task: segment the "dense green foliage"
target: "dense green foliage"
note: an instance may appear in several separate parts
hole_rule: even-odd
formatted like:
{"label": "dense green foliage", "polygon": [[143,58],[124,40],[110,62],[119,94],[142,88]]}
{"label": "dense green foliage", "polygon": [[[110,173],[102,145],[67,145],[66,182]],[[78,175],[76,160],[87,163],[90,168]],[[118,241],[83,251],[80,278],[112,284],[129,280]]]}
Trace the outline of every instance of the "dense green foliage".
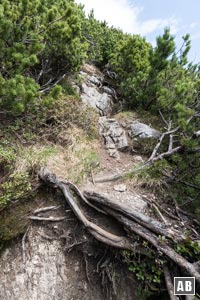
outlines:
{"label": "dense green foliage", "polygon": [[[58,0],[53,1],[49,0],[39,0],[35,1],[27,0],[20,0],[14,1],[2,0],[0,6],[0,58],[1,62],[0,67],[0,106],[15,112],[22,112],[29,107],[35,105],[40,93],[49,91],[62,76],[79,68],[85,55],[85,45],[81,40],[81,29],[82,15],[80,10],[72,1]],[[59,91],[57,87],[51,95],[56,97]]]}
{"label": "dense green foliage", "polygon": [[[41,106],[47,106],[60,96],[61,88],[57,83],[61,83],[64,76],[78,71],[85,60],[115,75],[114,87],[125,105],[131,109],[137,108],[147,110],[154,116],[162,116],[164,130],[177,128],[172,147],[182,146],[181,150],[165,160],[164,167],[158,172],[168,174],[168,181],[182,184],[182,190],[186,198],[191,197],[197,199],[199,194],[199,178],[200,158],[199,137],[195,138],[195,133],[200,130],[199,112],[200,106],[199,101],[200,79],[199,67],[188,62],[187,56],[190,49],[190,38],[188,34],[183,37],[183,44],[180,49],[176,49],[175,41],[169,29],[165,29],[163,35],[158,37],[155,48],[139,35],[124,34],[121,30],[108,26],[106,22],[102,22],[95,19],[93,11],[86,18],[82,6],[77,4],[72,0],[39,0],[35,1],[25,0],[18,0],[12,1],[2,0],[0,6],[0,107],[9,114],[22,114],[28,110],[38,115],[41,110]],[[169,147],[170,138],[167,134],[161,146],[160,151],[166,152]],[[195,203],[195,207],[199,212],[199,204]],[[181,199],[182,196],[177,191],[177,197]]]}
{"label": "dense green foliage", "polygon": [[120,90],[124,91],[123,93],[126,98],[126,101],[135,105],[142,101],[143,93],[143,89],[145,88],[147,79],[150,71],[150,61],[149,59],[151,46],[145,40],[145,39],[137,35],[133,36],[129,35],[127,38],[119,42],[114,51],[112,55],[110,60],[111,68],[117,73],[120,87]]}
{"label": "dense green foliage", "polygon": [[105,21],[101,22],[95,19],[93,10],[85,20],[84,20],[82,28],[82,32],[83,38],[87,41],[88,45],[88,50],[87,52],[89,61],[101,67],[105,66],[110,60],[111,56],[119,41],[125,39],[127,35],[123,34],[121,30],[116,29],[112,27],[110,28]]}
{"label": "dense green foliage", "polygon": [[[42,132],[50,143],[64,146],[74,148],[77,140],[68,138],[69,132],[62,132],[62,128],[69,129],[72,124],[87,132],[91,140],[97,133],[94,124],[95,117],[88,108],[84,110],[79,101],[78,96],[69,81],[62,79],[67,75],[74,75],[85,61],[96,65],[104,71],[105,76],[112,77],[111,83],[115,89],[119,100],[131,110],[148,111],[149,115],[163,123],[162,132],[172,130],[172,134],[165,134],[157,155],[180,146],[180,150],[158,161],[149,167],[137,172],[138,178],[149,183],[156,183],[158,190],[164,181],[167,194],[161,196],[176,200],[187,211],[185,204],[189,204],[189,209],[200,219],[200,110],[200,77],[199,66],[188,62],[188,53],[190,49],[190,35],[184,35],[181,49],[176,50],[175,39],[171,34],[169,29],[165,29],[163,35],[158,37],[155,48],[145,38],[138,35],[125,34],[121,30],[108,26],[106,22],[102,22],[95,19],[93,11],[86,18],[81,5],[76,5],[73,0],[17,0],[13,1],[2,0],[0,6],[0,108],[4,117],[0,129],[5,128],[0,145],[1,186],[0,191],[0,210],[12,201],[16,202],[20,199],[27,198],[32,191],[31,178],[35,165],[41,163],[45,157],[56,150],[48,146],[44,149],[35,153],[30,149],[28,153],[30,167],[26,171],[14,170],[14,166],[19,158],[19,149],[13,138],[9,139],[10,132],[19,139],[22,144],[28,145],[41,142]],[[158,285],[163,280],[161,272],[163,261],[155,256],[155,252],[144,242],[142,246],[149,256],[140,263],[140,256],[132,258],[132,253],[126,252],[124,256],[130,268],[139,280]],[[92,169],[100,163],[95,151],[86,152],[83,146],[76,155],[82,158],[83,168],[79,175],[81,179],[84,173],[92,173]],[[190,242],[174,246],[176,251],[189,257],[199,258],[199,244]],[[150,144],[146,143],[147,153],[152,148]],[[63,93],[60,97],[62,88]]]}
{"label": "dense green foliage", "polygon": [[[199,66],[188,63],[187,55],[190,49],[190,39],[188,34],[183,37],[183,44],[180,50],[176,50],[174,38],[170,33],[169,29],[166,29],[163,35],[157,38],[157,44],[155,48],[148,44],[145,39],[139,36],[129,36],[125,39],[117,44],[109,62],[112,70],[118,75],[117,80],[118,91],[125,100],[124,102],[126,106],[132,109],[137,108],[150,111],[153,116],[159,116],[163,123],[163,127],[160,131],[175,130],[175,134],[167,135],[163,141],[160,149],[160,153],[165,152],[176,147],[181,147],[180,151],[166,159],[164,166],[159,172],[160,176],[164,176],[164,180],[172,184],[177,198],[183,204],[189,201],[191,210],[199,213],[199,203],[198,199],[200,191],[199,185],[200,163],[200,157],[199,138],[194,134],[200,130],[200,101],[199,97],[200,85],[200,79]],[[170,137],[173,141],[170,146]]]}

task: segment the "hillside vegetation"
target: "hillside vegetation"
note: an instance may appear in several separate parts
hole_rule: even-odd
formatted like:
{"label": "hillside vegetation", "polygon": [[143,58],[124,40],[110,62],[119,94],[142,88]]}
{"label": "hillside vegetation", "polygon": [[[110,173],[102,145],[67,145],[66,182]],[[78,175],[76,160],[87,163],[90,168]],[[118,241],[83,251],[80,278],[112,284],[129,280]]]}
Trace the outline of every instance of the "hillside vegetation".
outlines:
{"label": "hillside vegetation", "polygon": [[[37,172],[41,166],[46,165],[49,159],[61,161],[63,175],[78,184],[98,166],[98,158],[95,152],[98,143],[97,124],[97,113],[83,105],[76,90],[72,85],[72,81],[77,83],[82,80],[79,73],[84,63],[94,65],[102,71],[108,83],[116,91],[117,97],[115,110],[123,115],[123,111],[135,112],[156,124],[162,134],[149,151],[150,155],[143,170],[126,175],[140,178],[144,182],[150,179],[154,182],[155,191],[166,200],[182,208],[194,218],[198,227],[200,218],[200,66],[187,61],[190,48],[190,37],[187,33],[182,39],[181,49],[176,48],[175,39],[169,28],[165,29],[163,35],[158,37],[154,48],[143,36],[128,34],[95,19],[93,10],[87,17],[84,13],[83,8],[72,0],[17,0],[13,1],[2,0],[0,4],[0,168],[0,212],[4,218],[0,221],[1,237],[0,249],[9,240],[24,232],[28,222],[16,225],[18,220],[12,216],[12,205],[24,200],[33,198],[38,187]],[[189,240],[179,251],[193,263],[199,257],[200,247]],[[142,276],[143,272],[134,265],[131,255],[128,251],[125,256],[132,269]],[[12,232],[11,228],[19,225],[19,229]],[[156,280],[160,280],[156,270]],[[8,208],[9,216],[4,213]]]}
{"label": "hillside vegetation", "polygon": [[[126,34],[119,30],[108,26],[105,22],[96,21],[92,11],[87,19],[80,4],[78,7],[73,1],[56,0],[18,1],[3,0],[0,5],[1,24],[0,53],[1,58],[0,71],[0,99],[2,131],[5,131],[5,126],[15,131],[28,131],[23,135],[38,135],[38,128],[50,118],[52,113],[59,113],[60,107],[64,110],[71,110],[67,106],[73,105],[74,115],[69,111],[67,118],[72,118],[72,122],[81,123],[77,116],[79,109],[73,96],[70,97],[66,94],[74,93],[73,89],[66,85],[65,76],[75,74],[80,68],[84,61],[92,63],[106,71],[118,93],[125,109],[136,110],[148,110],[154,116],[159,116],[164,124],[162,130],[165,134],[159,148],[159,154],[168,152],[174,148],[179,149],[174,154],[163,158],[163,164],[158,166],[159,173],[172,187],[177,199],[180,198],[185,201],[191,200],[192,212],[198,212],[199,208],[198,198],[200,177],[199,170],[200,165],[199,130],[200,126],[199,97],[200,77],[199,66],[188,62],[187,56],[190,49],[190,37],[186,34],[183,38],[183,44],[181,49],[176,49],[174,38],[169,29],[166,29],[163,35],[157,38],[157,43],[154,48],[142,36]],[[9,165],[15,157],[12,152],[16,152],[9,140],[1,139],[1,166]],[[66,107],[61,104],[63,97],[67,102]],[[31,121],[36,125],[34,130]]]}

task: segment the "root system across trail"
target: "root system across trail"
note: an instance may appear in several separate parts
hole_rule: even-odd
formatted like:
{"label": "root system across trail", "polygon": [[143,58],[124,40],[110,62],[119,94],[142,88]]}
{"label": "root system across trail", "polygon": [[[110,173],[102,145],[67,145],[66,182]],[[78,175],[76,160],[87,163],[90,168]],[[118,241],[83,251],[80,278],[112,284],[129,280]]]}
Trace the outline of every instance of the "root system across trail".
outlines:
{"label": "root system across trail", "polygon": [[[166,264],[174,265],[174,267],[178,267],[184,275],[192,276],[196,278],[196,282],[200,284],[200,274],[197,262],[191,262],[186,258],[175,251],[174,245],[184,242],[187,238],[182,229],[176,229],[176,230],[164,222],[160,222],[150,217],[131,208],[129,209],[121,204],[118,204],[101,195],[94,192],[88,191],[81,192],[75,185],[70,182],[57,178],[56,175],[51,173],[46,168],[42,168],[39,173],[39,176],[43,183],[56,189],[60,189],[62,192],[66,201],[76,217],[86,230],[97,240],[112,247],[128,250],[134,253],[135,249],[135,246],[133,242],[133,236],[138,236],[153,246],[154,250],[162,254],[166,259],[166,263],[164,267],[166,283],[168,290],[172,283],[167,282],[171,276],[169,272],[173,272]],[[98,211],[98,214],[103,214],[106,219],[114,218],[118,224],[119,228],[123,228],[122,234],[118,235],[103,227],[99,224],[99,220],[89,220],[87,211],[92,209]],[[197,235],[194,240],[198,239],[198,232]]]}

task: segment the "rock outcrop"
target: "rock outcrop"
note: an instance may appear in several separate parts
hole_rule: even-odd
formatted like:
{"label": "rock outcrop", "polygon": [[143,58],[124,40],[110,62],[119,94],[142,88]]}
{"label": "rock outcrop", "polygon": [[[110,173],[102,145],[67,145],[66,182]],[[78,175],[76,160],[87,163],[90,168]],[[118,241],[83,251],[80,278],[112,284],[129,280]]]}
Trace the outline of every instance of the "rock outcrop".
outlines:
{"label": "rock outcrop", "polygon": [[100,116],[110,115],[112,111],[113,102],[111,96],[108,94],[104,92],[102,93],[97,90],[96,86],[92,86],[94,85],[92,84],[83,83],[82,85],[81,100],[86,104],[94,108],[99,112]]}
{"label": "rock outcrop", "polygon": [[103,74],[97,74],[97,72],[92,74],[92,75],[82,71],[81,70],[80,74],[84,79],[82,84],[81,85],[81,93],[80,91],[81,100],[87,105],[96,109],[100,115],[100,116],[104,116],[109,115],[112,113],[113,102],[115,94],[115,93],[112,89],[105,86],[104,88],[103,83]]}
{"label": "rock outcrop", "polygon": [[103,137],[105,146],[108,152],[109,156],[110,156],[119,160],[120,156],[119,151],[124,151],[135,148],[133,146],[141,148],[141,142],[143,147],[143,144],[149,144],[149,140],[152,140],[153,145],[155,142],[154,140],[160,138],[160,132],[157,130],[145,124],[138,121],[131,122],[126,126],[122,127],[118,121],[114,118],[100,117],[99,120],[99,134]]}
{"label": "rock outcrop", "polygon": [[133,121],[129,123],[127,127],[127,131],[130,138],[141,138],[139,139],[147,138],[151,138],[156,139],[160,137],[161,133],[157,130],[145,124],[138,121]]}
{"label": "rock outcrop", "polygon": [[120,126],[117,120],[111,118],[101,117],[99,119],[99,131],[100,135],[104,138],[104,142],[105,146],[108,151],[108,152],[111,157],[118,158],[120,157],[118,151],[118,150],[123,151],[127,149],[128,145],[128,141],[127,139],[125,130]]}

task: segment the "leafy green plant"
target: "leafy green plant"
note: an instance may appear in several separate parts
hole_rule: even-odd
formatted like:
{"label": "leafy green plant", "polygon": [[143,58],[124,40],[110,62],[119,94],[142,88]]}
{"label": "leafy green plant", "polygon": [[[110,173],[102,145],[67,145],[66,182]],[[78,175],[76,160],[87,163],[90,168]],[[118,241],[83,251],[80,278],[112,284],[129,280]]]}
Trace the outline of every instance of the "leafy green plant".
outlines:
{"label": "leafy green plant", "polygon": [[112,54],[120,41],[127,36],[120,30],[113,27],[109,27],[105,21],[98,21],[94,16],[94,11],[92,10],[87,18],[85,18],[83,24],[82,28],[82,32],[83,40],[88,43],[87,56],[87,60],[92,63],[100,67],[104,67],[109,61]]}
{"label": "leafy green plant", "polygon": [[143,248],[147,248],[148,250],[148,255],[141,258],[141,254],[135,254],[135,255],[129,251],[123,251],[123,256],[125,261],[128,265],[129,270],[135,274],[138,280],[151,284],[158,284],[161,282],[163,274],[162,267],[164,260],[158,257],[157,256],[156,252],[148,247],[148,243],[144,241],[141,246]]}
{"label": "leafy green plant", "polygon": [[94,151],[92,151],[88,153],[87,154],[84,158],[84,167],[85,171],[89,173],[90,173],[92,169],[93,170],[98,167],[100,163],[99,158],[96,152]]}
{"label": "leafy green plant", "polygon": [[190,260],[194,261],[199,261],[200,259],[200,245],[195,241],[191,241],[189,238],[184,241],[176,245],[176,251],[181,254],[188,258]]}
{"label": "leafy green plant", "polygon": [[15,160],[16,158],[16,153],[15,149],[6,145],[6,141],[5,139],[3,145],[0,145],[0,164],[2,167],[6,167],[7,168],[11,166]]}

